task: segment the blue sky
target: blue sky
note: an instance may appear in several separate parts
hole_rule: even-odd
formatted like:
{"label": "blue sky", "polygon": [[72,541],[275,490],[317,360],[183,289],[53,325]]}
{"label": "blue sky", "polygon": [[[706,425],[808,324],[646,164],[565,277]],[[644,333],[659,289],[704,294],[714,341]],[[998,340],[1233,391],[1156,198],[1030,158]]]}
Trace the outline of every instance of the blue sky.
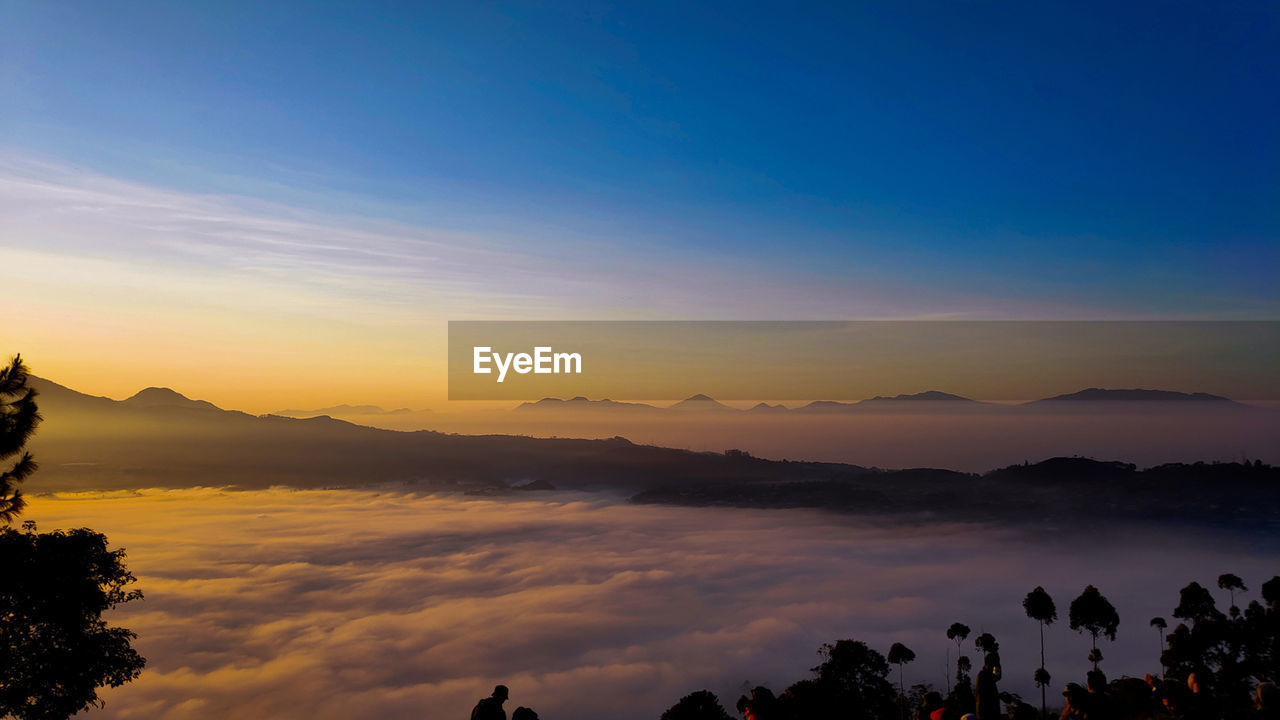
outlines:
{"label": "blue sky", "polygon": [[8,152],[60,162],[105,176],[195,195],[225,195],[476,234],[537,257],[588,254],[602,264],[639,260],[786,278],[786,297],[855,285],[876,286],[892,298],[876,314],[961,311],[977,316],[1055,314],[1076,316],[1277,317],[1280,313],[1280,92],[1280,8],[1273,3],[1037,3],[677,4],[125,3],[5,2],[0,125]]}

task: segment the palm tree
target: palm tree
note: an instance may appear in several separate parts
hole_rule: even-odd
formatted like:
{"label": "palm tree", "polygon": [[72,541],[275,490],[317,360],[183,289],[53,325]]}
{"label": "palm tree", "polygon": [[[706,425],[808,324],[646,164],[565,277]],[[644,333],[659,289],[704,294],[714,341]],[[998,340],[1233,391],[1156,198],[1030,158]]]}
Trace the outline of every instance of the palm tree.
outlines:
{"label": "palm tree", "polygon": [[1238,576],[1230,573],[1225,573],[1218,577],[1218,585],[1220,589],[1228,590],[1230,597],[1230,602],[1229,613],[1232,618],[1237,618],[1240,614],[1240,610],[1236,605],[1234,599],[1234,593],[1238,591],[1242,592],[1247,591],[1242,579]]}
{"label": "palm tree", "polygon": [[1023,600],[1023,606],[1028,617],[1038,622],[1040,631],[1040,650],[1041,660],[1040,667],[1035,674],[1036,684],[1040,687],[1042,696],[1042,719],[1047,717],[1047,711],[1046,688],[1050,679],[1049,673],[1045,668],[1044,626],[1054,622],[1057,618],[1056,607],[1051,597],[1040,585],[1033,590]]}
{"label": "palm tree", "polygon": [[905,694],[903,677],[905,664],[914,661],[916,657],[915,653],[910,649],[901,643],[895,642],[892,645],[888,653],[887,659],[889,663],[899,665],[900,674],[899,683],[900,688],[899,699],[900,717],[905,717],[906,698]]}
{"label": "palm tree", "polygon": [[20,355],[15,355],[7,367],[0,368],[0,462],[6,462],[17,456],[21,455],[8,470],[0,471],[0,523],[9,524],[20,515],[26,504],[18,485],[36,470],[37,466],[30,453],[23,449],[41,419],[34,401],[37,392],[28,386],[28,373]]}
{"label": "palm tree", "polygon": [[1114,642],[1120,618],[1113,605],[1093,585],[1088,585],[1078,598],[1072,601],[1069,607],[1069,625],[1072,630],[1089,633],[1092,641],[1092,648],[1088,658],[1094,664],[1094,670],[1098,670],[1098,664],[1103,658],[1096,642],[1099,635],[1104,635]]}

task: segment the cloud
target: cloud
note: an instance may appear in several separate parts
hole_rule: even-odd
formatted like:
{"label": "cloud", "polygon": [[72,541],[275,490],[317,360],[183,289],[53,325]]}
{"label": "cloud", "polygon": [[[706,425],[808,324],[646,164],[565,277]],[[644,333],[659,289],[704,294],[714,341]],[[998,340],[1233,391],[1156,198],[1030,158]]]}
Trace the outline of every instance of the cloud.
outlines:
{"label": "cloud", "polygon": [[[1104,649],[1112,676],[1158,668],[1146,618],[1169,611],[1182,584],[1230,570],[1259,582],[1277,558],[1275,548],[1245,550],[1229,539],[1146,532],[1083,540],[1050,531],[1033,543],[1012,533],[958,524],[900,525],[872,523],[810,512],[632,506],[559,493],[540,500],[492,500],[368,491],[225,491],[206,489],[35,497],[28,515],[46,528],[86,525],[103,531],[124,549],[147,597],[117,612],[113,620],[136,631],[149,668],[137,682],[108,692],[103,718],[381,718],[460,717],[498,681],[512,686],[512,702],[557,718],[652,718],[689,691],[707,686],[731,703],[747,683],[767,683],[776,690],[806,675],[820,643],[854,636],[885,652],[892,641],[906,642],[921,658],[905,670],[907,683],[944,681],[945,626],[957,620],[998,635],[1006,665],[1005,688],[1030,694],[1038,636],[1019,605],[1027,590],[1042,583],[1057,599],[1060,613],[1086,583],[1097,583],[1122,612],[1120,642]],[[1051,672],[1063,682],[1087,669],[1088,640],[1063,629],[1065,619],[1048,633]]]}
{"label": "cloud", "polygon": [[[746,259],[731,250],[704,248],[694,238],[673,255],[669,247],[625,225],[592,235],[578,228],[508,223],[505,229],[457,230],[481,225],[465,215],[472,209],[440,207],[439,223],[417,225],[263,201],[243,196],[198,194],[120,179],[11,151],[0,151],[0,215],[6,247],[2,257],[36,265],[47,282],[83,292],[125,288],[191,305],[219,304],[258,308],[288,306],[302,313],[352,314],[352,303],[365,311],[358,316],[376,322],[381,315],[463,319],[497,318],[780,319],[847,316],[853,307],[862,318],[990,315],[990,298],[967,298],[914,284],[842,283],[828,276],[796,269],[784,258]],[[1017,313],[1036,312],[1024,302]]]}

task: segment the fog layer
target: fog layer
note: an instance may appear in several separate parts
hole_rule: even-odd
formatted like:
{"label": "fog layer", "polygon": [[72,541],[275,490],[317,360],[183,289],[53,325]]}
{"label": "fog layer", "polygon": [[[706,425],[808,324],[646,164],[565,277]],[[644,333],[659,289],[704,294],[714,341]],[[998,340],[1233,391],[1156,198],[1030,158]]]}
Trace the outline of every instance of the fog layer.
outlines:
{"label": "fog layer", "polygon": [[1146,621],[1171,612],[1179,588],[1194,579],[1210,587],[1220,572],[1235,572],[1253,589],[1280,568],[1275,541],[1138,529],[1074,537],[1069,528],[1047,528],[1030,535],[955,523],[928,526],[883,524],[807,511],[630,506],[599,497],[553,494],[533,500],[479,499],[347,490],[229,492],[199,489],[35,497],[27,514],[43,528],[88,526],[107,533],[114,546],[123,547],[147,597],[113,614],[112,620],[134,629],[149,666],[138,681],[107,693],[102,718],[263,718],[466,718],[473,703],[500,681],[511,687],[511,702],[561,720],[607,717],[652,720],[682,695],[705,686],[730,704],[749,682],[782,690],[816,664],[819,644],[853,636],[884,652],[893,641],[904,642],[920,655],[906,670],[906,682],[945,682],[946,626],[958,620],[1000,639],[1006,688],[1030,696],[1038,649],[1035,627],[1019,606],[1027,590],[1042,584],[1056,600],[1062,620],[1046,634],[1054,686],[1084,677],[1089,640],[1066,629],[1066,605],[1088,583],[1096,584],[1122,616],[1118,641],[1102,645],[1110,677],[1158,670],[1157,637]]}

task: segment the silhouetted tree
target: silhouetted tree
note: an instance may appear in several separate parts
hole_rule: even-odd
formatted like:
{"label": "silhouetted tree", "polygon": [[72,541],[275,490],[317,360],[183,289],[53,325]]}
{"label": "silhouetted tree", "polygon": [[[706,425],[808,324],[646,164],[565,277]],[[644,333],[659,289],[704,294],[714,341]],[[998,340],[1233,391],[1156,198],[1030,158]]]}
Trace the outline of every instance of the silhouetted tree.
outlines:
{"label": "silhouetted tree", "polygon": [[0,645],[0,716],[10,715],[21,720],[61,720],[87,708],[101,705],[96,690],[103,685],[118,686],[137,677],[146,662],[129,644],[137,636],[126,628],[108,627],[102,616],[106,610],[142,597],[140,591],[127,589],[136,579],[125,567],[123,550],[109,550],[104,535],[85,529],[37,534],[35,524],[28,521],[20,532],[11,528],[0,530]]}
{"label": "silhouetted tree", "polygon": [[905,708],[907,700],[905,692],[904,679],[904,665],[915,660],[916,656],[913,651],[901,643],[896,642],[892,644],[888,653],[887,660],[891,664],[895,664],[899,665],[899,697],[900,715],[905,716]]}
{"label": "silhouetted tree", "polygon": [[957,667],[956,676],[958,681],[961,675],[960,667],[961,649],[961,644],[968,636],[971,630],[968,626],[958,622],[954,622],[946,631],[946,637],[956,643],[957,649]]}
{"label": "silhouetted tree", "polygon": [[763,686],[756,686],[751,690],[750,695],[744,695],[740,697],[735,706],[737,712],[750,720],[777,720],[779,716],[779,701],[772,691]]}
{"label": "silhouetted tree", "polygon": [[1255,600],[1250,603],[1243,616],[1241,635],[1244,639],[1243,653],[1246,659],[1248,674],[1260,681],[1280,683],[1280,576],[1276,576],[1261,585],[1262,598],[1266,605]]}
{"label": "silhouetted tree", "polygon": [[985,632],[975,638],[975,647],[981,650],[984,655],[989,654],[998,653],[999,649],[999,644],[991,633]]}
{"label": "silhouetted tree", "polygon": [[[1164,617],[1157,616],[1152,618],[1150,621],[1150,626],[1156,628],[1158,632],[1160,641],[1160,652],[1162,658],[1165,651],[1164,632],[1168,625]],[[1163,661],[1162,663],[1162,670],[1163,668]]]}
{"label": "silhouetted tree", "polygon": [[1033,677],[1035,684],[1042,689],[1042,715],[1046,715],[1045,698],[1045,688],[1051,683],[1052,679],[1051,674],[1042,666],[1034,672]]}
{"label": "silhouetted tree", "polygon": [[[7,526],[0,530],[0,716],[28,720],[61,720],[92,706],[101,706],[96,689],[105,685],[118,686],[137,677],[146,661],[129,644],[137,636],[127,629],[107,626],[101,617],[106,610],[141,597],[141,592],[127,589],[135,580],[123,563],[123,550],[108,550],[105,536],[87,529],[38,534],[35,523],[27,522],[20,531]],[[0,463],[18,457],[15,463],[0,474],[0,521],[7,525],[24,510],[25,502],[18,487],[37,467],[24,448],[40,418],[25,366],[17,355],[0,372]]]}
{"label": "silhouetted tree", "polygon": [[1240,611],[1235,602],[1234,595],[1236,591],[1245,592],[1247,588],[1239,576],[1230,573],[1226,573],[1219,576],[1217,580],[1218,587],[1228,591],[1230,598],[1229,615],[1233,618],[1239,617]]}
{"label": "silhouetted tree", "polygon": [[660,720],[733,720],[720,703],[716,695],[706,690],[699,690],[683,697],[674,705],[661,714]]}
{"label": "silhouetted tree", "polygon": [[975,711],[975,699],[973,691],[973,684],[970,675],[972,664],[969,656],[960,656],[957,662],[957,676],[955,684],[948,696],[948,704],[962,714]]}
{"label": "silhouetted tree", "polygon": [[1037,686],[1041,688],[1042,700],[1041,713],[1042,719],[1047,717],[1047,709],[1046,688],[1050,680],[1049,674],[1045,667],[1044,627],[1054,622],[1057,618],[1056,607],[1051,597],[1041,586],[1037,586],[1023,599],[1023,607],[1028,617],[1038,622],[1040,633],[1040,666],[1034,675]]}
{"label": "silhouetted tree", "polygon": [[1180,591],[1180,601],[1173,613],[1174,617],[1196,623],[1225,620],[1225,616],[1216,608],[1216,604],[1210,592],[1198,583],[1193,581]]}
{"label": "silhouetted tree", "polygon": [[0,464],[14,463],[4,470],[0,470],[0,523],[9,524],[20,515],[25,506],[25,500],[18,486],[38,467],[30,453],[23,449],[41,419],[35,402],[36,390],[28,386],[28,373],[20,355],[16,355],[6,367],[0,368]]}
{"label": "silhouetted tree", "polygon": [[1093,586],[1089,585],[1069,606],[1069,625],[1072,630],[1089,633],[1092,643],[1092,649],[1088,657],[1094,666],[1094,670],[1098,670],[1098,663],[1103,659],[1100,651],[1097,647],[1097,639],[1101,634],[1114,642],[1120,618],[1113,605]]}
{"label": "silhouetted tree", "polygon": [[1217,609],[1210,592],[1197,582],[1192,582],[1180,590],[1179,602],[1173,613],[1175,617],[1183,621],[1167,635],[1167,650],[1162,656],[1162,662],[1169,674],[1184,678],[1193,673],[1205,678],[1218,663],[1224,639],[1223,628],[1227,618]]}
{"label": "silhouetted tree", "polygon": [[840,717],[852,720],[879,720],[891,715],[896,695],[887,679],[889,668],[885,657],[862,642],[853,640],[840,640],[833,645],[825,643],[819,651],[825,661],[813,669],[820,690],[830,700]]}
{"label": "silhouetted tree", "polygon": [[1000,701],[1005,704],[1007,720],[1035,720],[1037,714],[1034,707],[1023,701],[1020,695],[1010,692],[1000,692],[999,697]]}

